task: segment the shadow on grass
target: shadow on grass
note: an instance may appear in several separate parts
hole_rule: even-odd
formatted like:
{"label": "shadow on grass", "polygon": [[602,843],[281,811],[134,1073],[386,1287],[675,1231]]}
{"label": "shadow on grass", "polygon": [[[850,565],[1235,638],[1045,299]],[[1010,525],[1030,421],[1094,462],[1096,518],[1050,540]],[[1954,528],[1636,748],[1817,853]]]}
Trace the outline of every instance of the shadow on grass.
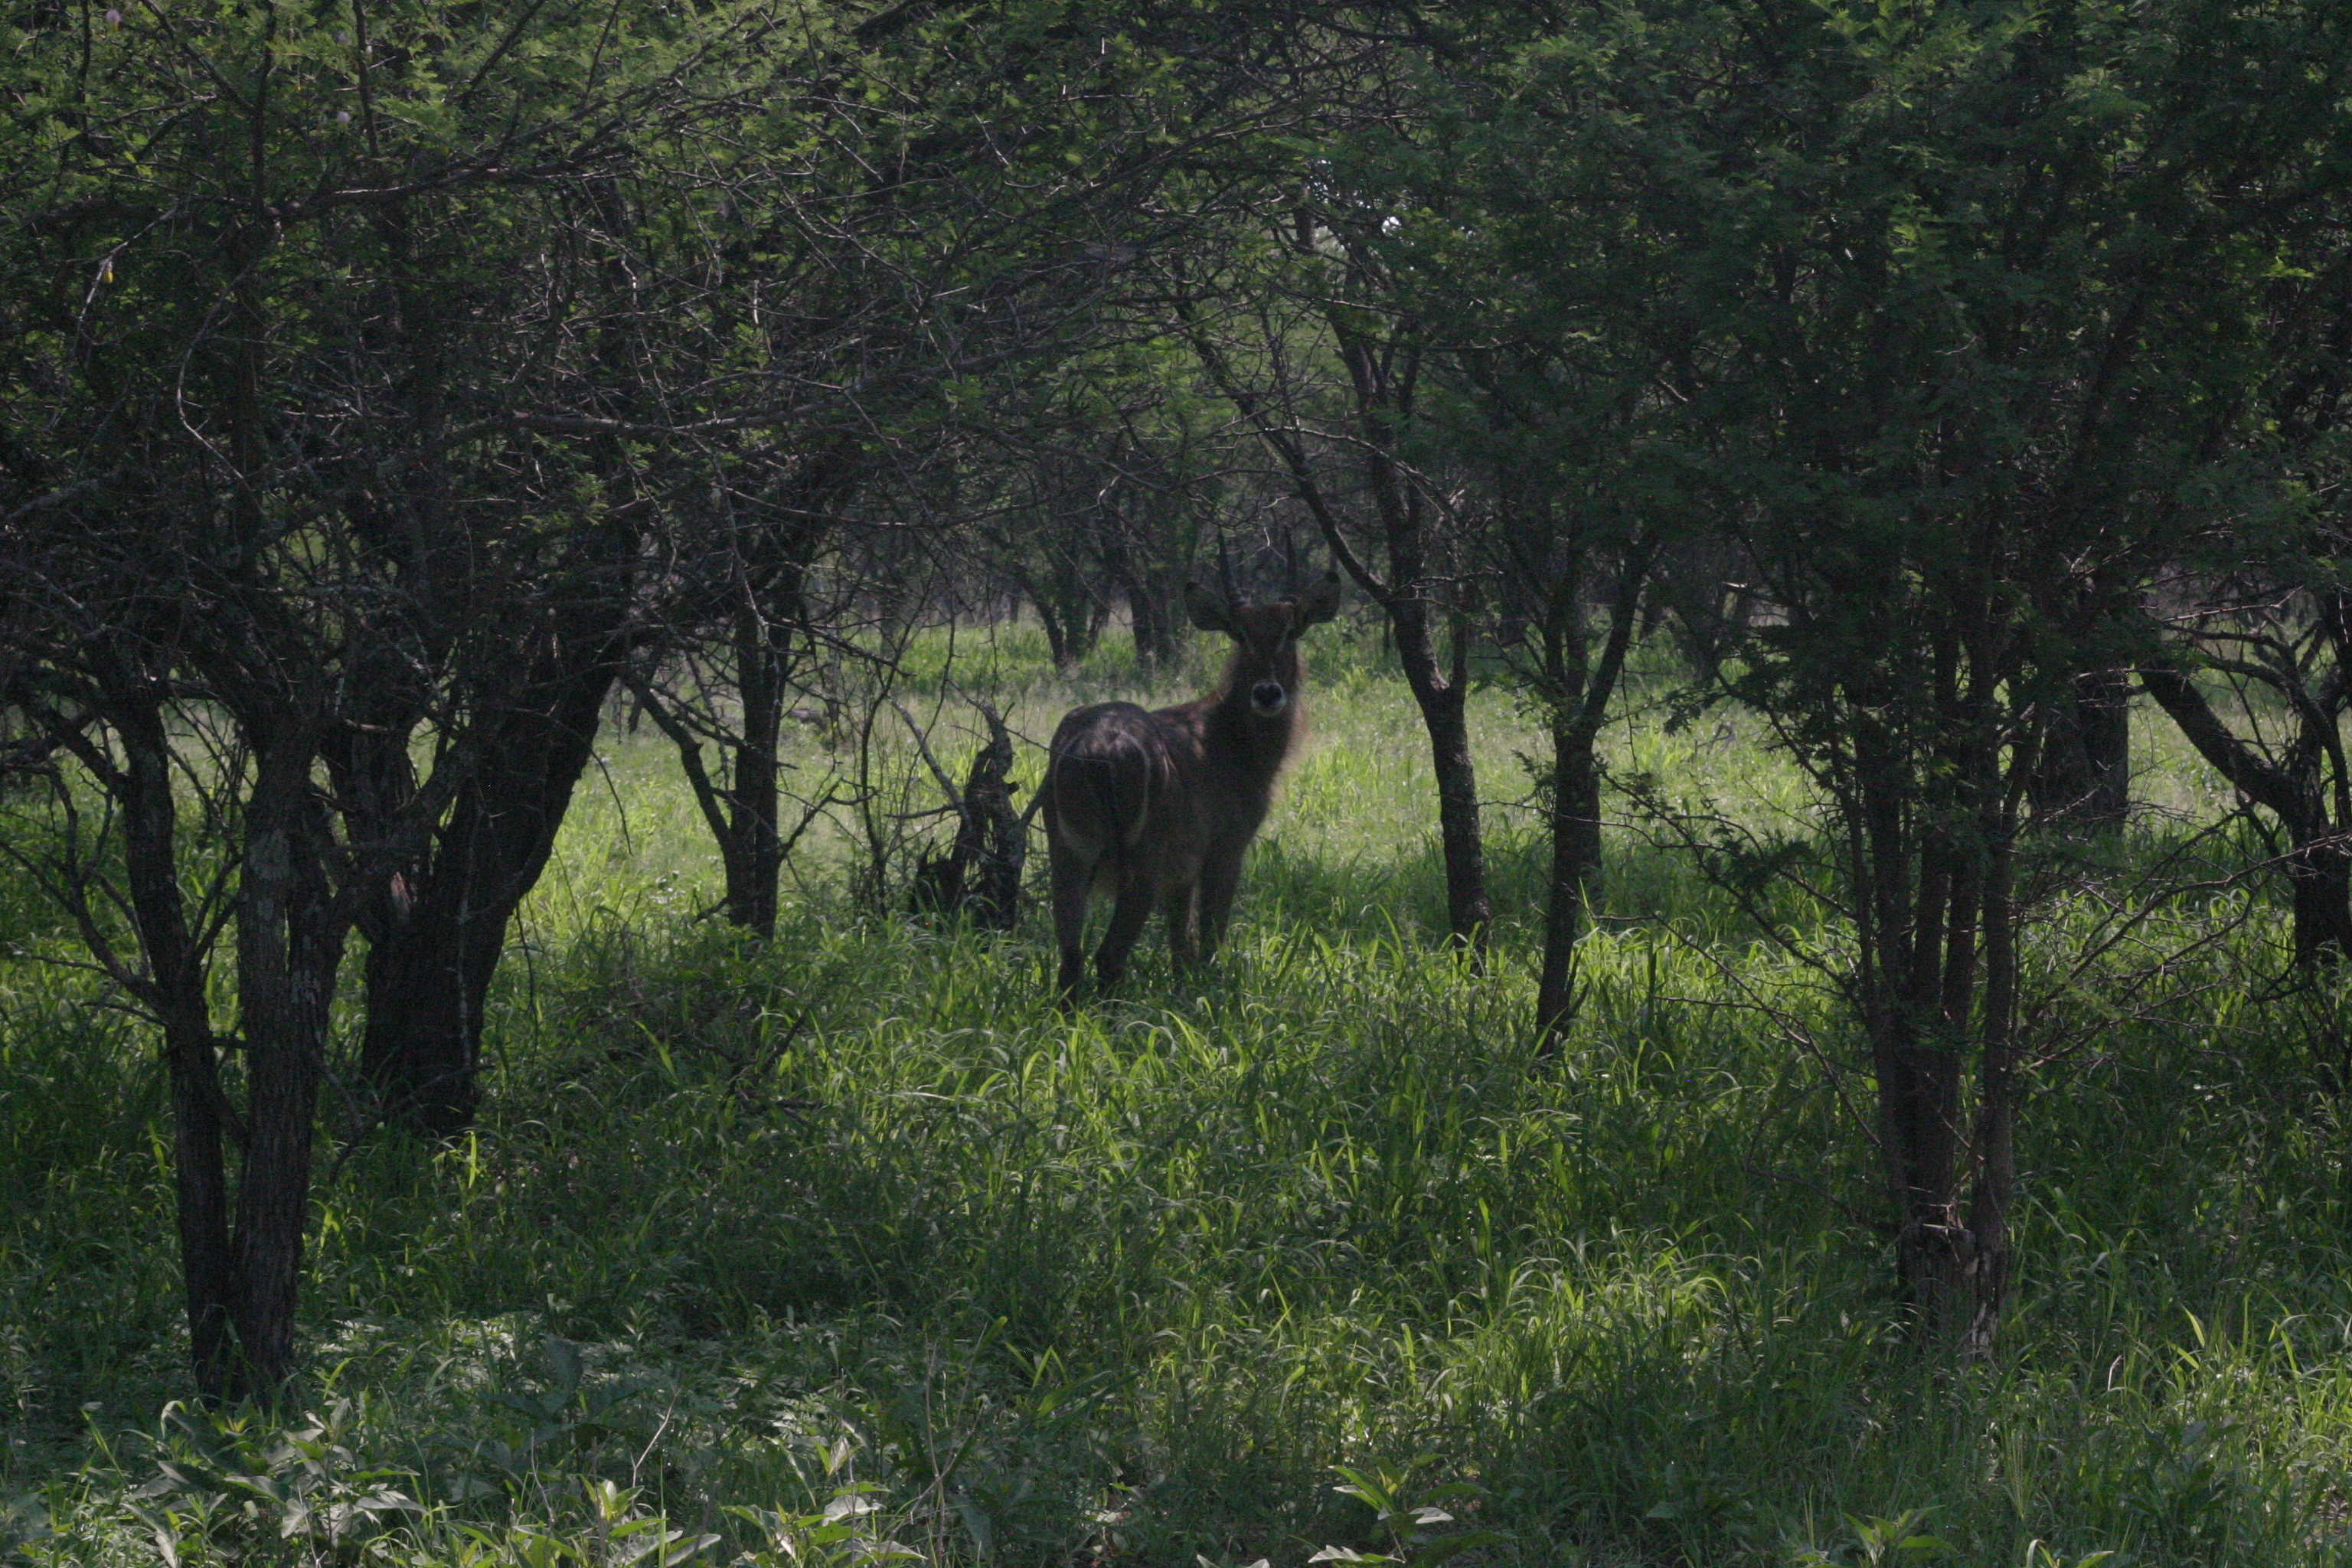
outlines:
{"label": "shadow on grass", "polygon": [[[1384,859],[1367,855],[1323,856],[1297,849],[1276,830],[1251,848],[1237,908],[1246,919],[1298,922],[1336,938],[1391,938],[1435,947],[1449,936],[1446,877],[1442,847],[1433,835]],[[1659,845],[1612,842],[1595,890],[1594,912],[1601,925],[1619,927],[1672,921],[1706,940],[1745,944],[1763,934],[1734,897],[1708,880],[1685,856]],[[1486,853],[1488,890],[1496,913],[1495,947],[1507,954],[1539,946],[1549,893],[1549,843],[1528,835],[1491,837]]]}

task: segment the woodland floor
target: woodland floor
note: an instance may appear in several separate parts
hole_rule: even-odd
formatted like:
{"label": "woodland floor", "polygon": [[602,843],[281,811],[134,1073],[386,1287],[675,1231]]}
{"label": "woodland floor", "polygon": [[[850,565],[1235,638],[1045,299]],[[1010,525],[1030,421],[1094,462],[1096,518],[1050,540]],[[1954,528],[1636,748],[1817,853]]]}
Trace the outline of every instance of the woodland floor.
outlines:
{"label": "woodland floor", "polygon": [[[2021,1129],[2021,1275],[1997,1356],[1958,1365],[1902,1339],[1851,1026],[1806,957],[1836,963],[1839,931],[1791,908],[1792,957],[1633,822],[1610,832],[1605,926],[1584,952],[1585,1003],[1564,1056],[1540,1062],[1528,1047],[1536,861],[1524,717],[1484,697],[1476,721],[1502,928],[1485,978],[1443,951],[1433,799],[1412,706],[1370,640],[1333,634],[1315,653],[1316,734],[1247,869],[1233,944],[1203,985],[1176,988],[1155,931],[1125,996],[1066,1017],[1053,1010],[1042,917],[999,939],[914,921],[853,829],[814,831],[796,853],[783,931],[760,948],[698,917],[716,897],[709,841],[653,728],[612,733],[502,973],[482,1124],[453,1149],[324,1131],[307,1300],[305,1414],[283,1423],[187,1411],[160,1076],[151,1038],[81,974],[42,961],[70,947],[28,888],[0,882],[0,1561],[529,1564],[872,1561],[890,1545],[935,1563],[1302,1565],[1327,1545],[1428,1560],[1466,1530],[1474,1564],[1965,1563],[2312,1565],[2352,1561],[2352,1146],[2331,1000],[2280,994],[2276,888],[2238,880],[2172,899],[2095,964],[2075,959],[2146,870],[2221,815],[2225,799],[2148,715],[2137,723],[2141,812],[2119,837],[2049,852],[2029,938],[2038,1060]],[[1750,715],[1717,710],[1670,733],[1654,669],[1611,734],[1613,763],[1762,832],[1815,832],[1805,788]],[[923,642],[900,695],[960,768],[978,694],[1034,742],[1070,702],[1132,689],[1118,648],[1064,682],[1022,634]],[[867,766],[880,823],[938,800],[887,705]],[[1403,1545],[1346,1488],[1452,1514]],[[803,733],[793,755],[804,784],[856,759]]]}

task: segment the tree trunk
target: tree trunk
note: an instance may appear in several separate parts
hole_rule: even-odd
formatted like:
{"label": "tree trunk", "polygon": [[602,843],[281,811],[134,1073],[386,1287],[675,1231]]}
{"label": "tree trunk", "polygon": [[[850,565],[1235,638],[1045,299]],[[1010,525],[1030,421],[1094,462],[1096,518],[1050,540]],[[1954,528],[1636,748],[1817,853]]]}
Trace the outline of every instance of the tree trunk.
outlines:
{"label": "tree trunk", "polygon": [[2127,815],[2130,802],[2130,713],[2131,682],[2127,671],[2116,669],[2093,672],[2083,679],[2079,710],[2084,750],[2093,781],[2086,809],[2094,820],[2117,822]]}
{"label": "tree trunk", "polygon": [[1980,1356],[1991,1351],[2004,1306],[2011,1265],[2011,1242],[2007,1221],[2015,1188],[2014,1130],[2019,1100],[2015,1033],[2018,964],[2014,910],[2014,806],[2005,806],[1999,834],[1992,847],[1984,898],[1984,1006],[1979,1104],[1973,1140],[1976,1181],[1968,1225],[1972,1254],[1968,1266],[1971,1309],[1965,1346]]}
{"label": "tree trunk", "polygon": [[[421,715],[417,703],[403,700],[379,679],[372,693],[362,695],[353,704],[364,720],[331,728],[321,748],[342,822],[346,845],[360,868],[352,920],[366,945],[362,965],[362,992],[370,1011],[396,987],[395,969],[401,952],[398,937],[412,911],[428,861],[422,823],[414,820],[418,784],[409,746]],[[380,678],[391,672],[380,666],[363,673]],[[410,846],[395,844],[394,835],[409,836]]]}
{"label": "tree trunk", "polygon": [[779,662],[747,643],[739,647],[738,689],[743,724],[730,752],[723,742],[730,774],[724,786],[712,774],[702,755],[702,739],[645,676],[633,672],[625,676],[640,713],[649,715],[677,749],[682,771],[720,855],[724,888],[721,905],[731,923],[765,940],[772,937],[777,907],[777,884],[785,848],[776,826],[782,766],[780,738],[784,685]]}
{"label": "tree trunk", "polygon": [[2352,847],[2342,840],[2347,826],[2331,821],[2315,771],[2332,737],[2309,732],[2315,718],[2331,724],[2334,721],[2312,703],[2299,704],[2305,725],[2294,752],[2311,760],[2312,773],[2298,773],[2265,759],[2227,729],[2191,680],[2177,670],[2157,668],[2140,671],[2143,687],[2164,708],[2193,748],[2244,796],[2278,817],[2291,846],[2285,867],[2292,896],[2294,963],[2306,971],[2331,966],[2352,953]]}
{"label": "tree trunk", "polygon": [[1536,1010],[1540,1049],[1548,1055],[1557,1051],[1574,1011],[1574,951],[1581,937],[1591,883],[1601,868],[1600,775],[1593,753],[1593,737],[1570,711],[1555,709],[1553,718],[1553,784],[1550,819],[1551,847],[1542,959]]}
{"label": "tree trunk", "polygon": [[[1430,624],[1431,532],[1423,497],[1399,473],[1393,455],[1400,422],[1409,417],[1419,363],[1409,354],[1403,363],[1340,330],[1338,336],[1355,391],[1358,419],[1367,438],[1362,462],[1382,528],[1391,573],[1384,602],[1396,638],[1396,652],[1430,736],[1439,803],[1450,936],[1482,971],[1493,919],[1483,854],[1482,826],[1466,725],[1469,631],[1458,605],[1453,617],[1451,675],[1441,669]],[[1318,522],[1336,551],[1339,538],[1335,520],[1317,507]]]}
{"label": "tree trunk", "polygon": [[197,1392],[209,1403],[231,1398],[236,1382],[232,1274],[224,1140],[231,1124],[219,1077],[216,1042],[209,1023],[201,958],[188,927],[177,875],[176,823],[168,742],[159,710],[152,700],[136,696],[113,710],[126,760],[120,785],[124,835],[124,869],[129,896],[164,1035],[173,1130],[173,1174],[184,1299]]}
{"label": "tree trunk", "polygon": [[2352,952],[2352,847],[2324,824],[2303,823],[2291,826],[2292,850],[2286,866],[2292,895],[2294,955],[2296,965],[2308,971],[2340,965]]}
{"label": "tree trunk", "polygon": [[249,802],[236,913],[239,1014],[248,1083],[247,1136],[232,1245],[233,1309],[240,1376],[227,1392],[276,1400],[291,1376],[293,1332],[307,1215],[314,1121],[332,997],[345,933],[320,851],[328,839],[323,806],[310,787],[310,772],[315,752],[307,735],[266,735],[257,748],[257,778]]}
{"label": "tree trunk", "polygon": [[2125,670],[2101,670],[2077,676],[2067,704],[2045,734],[2028,795],[2036,813],[2083,826],[2112,825],[2124,819],[2129,805],[2130,677]]}
{"label": "tree trunk", "polygon": [[1162,668],[1163,635],[1160,626],[1163,611],[1139,576],[1130,575],[1125,586],[1130,615],[1130,625],[1139,672],[1147,679]]}
{"label": "tree trunk", "polygon": [[[1424,630],[1411,641],[1413,652],[1405,656],[1406,675],[1429,737],[1438,794],[1442,854],[1445,876],[1449,930],[1452,940],[1470,952],[1475,963],[1482,963],[1492,927],[1492,908],[1486,883],[1479,805],[1466,723],[1465,683],[1452,681],[1437,672]],[[1401,626],[1399,639],[1401,654],[1408,647],[1408,637]]]}
{"label": "tree trunk", "polygon": [[602,705],[618,674],[618,649],[608,649],[565,668],[544,669],[529,681],[482,747],[457,796],[406,914],[390,934],[381,963],[371,961],[361,1066],[390,1113],[428,1136],[447,1138],[465,1129],[478,1101],[477,1070],[486,995],[502,952],[508,922],[543,869],[574,788],[589,762]]}
{"label": "tree trunk", "polygon": [[1955,1207],[1961,1040],[1945,1016],[1948,993],[1945,965],[1957,950],[1954,927],[1969,913],[1969,895],[1955,885],[1948,862],[1915,835],[1914,824],[1923,813],[1917,773],[1895,738],[1880,733],[1874,714],[1885,710],[1875,692],[1853,694],[1853,799],[1848,826],[1851,875],[1863,917],[1861,995],[1875,1085],[1881,1145],[1895,1217],[1897,1278],[1919,1332],[1938,1333],[1966,1278],[1966,1237]]}
{"label": "tree trunk", "polygon": [[[1999,639],[1982,564],[1938,595],[1948,623],[1928,633],[1917,669],[1889,665],[1847,687],[1847,850],[1861,926],[1858,986],[1876,1080],[1881,1138],[1897,1223],[1896,1266],[1914,1334],[1925,1344],[1989,1347],[1998,1323],[2009,1270],[2008,1207],[2013,1185],[2015,952],[2012,871],[2017,815],[2033,775],[2035,748],[2001,697],[2016,679],[2012,651]],[[1975,1052],[1979,1099],[1972,1131],[1964,1138],[1965,1088]]]}
{"label": "tree trunk", "polygon": [[1969,1256],[1957,1206],[1957,1117],[1960,1058],[1958,1040],[1927,1037],[1917,1020],[1897,1006],[1882,1011],[1871,1034],[1883,1138],[1886,1142],[1897,1215],[1897,1278],[1917,1329],[1926,1338],[1939,1335],[1953,1318],[1953,1304],[1966,1287]]}
{"label": "tree trunk", "polygon": [[1066,678],[1076,675],[1078,666],[1078,658],[1062,616],[1044,595],[1032,595],[1032,600],[1048,643],[1049,658],[1056,672]]}
{"label": "tree trunk", "polygon": [[1553,752],[1549,822],[1551,849],[1542,958],[1536,1012],[1540,1051],[1548,1056],[1558,1049],[1573,1011],[1573,952],[1581,934],[1591,879],[1599,869],[1600,779],[1593,751],[1598,728],[1588,724],[1582,552],[1577,552],[1552,573],[1552,586],[1543,612],[1539,691],[1549,706]]}
{"label": "tree trunk", "polygon": [[731,766],[721,850],[725,880],[724,907],[729,922],[767,940],[774,935],[782,852],[778,822],[781,770],[780,736],[786,687],[784,657],[774,631],[755,610],[740,613],[736,638],[736,668],[741,712],[741,732]]}
{"label": "tree trunk", "polygon": [[1548,1056],[1558,1049],[1574,1009],[1574,951],[1582,935],[1591,893],[1601,866],[1600,737],[1632,642],[1652,554],[1651,546],[1638,541],[1623,552],[1613,595],[1609,630],[1598,662],[1587,658],[1582,549],[1551,574],[1554,584],[1545,611],[1540,690],[1549,709],[1552,745],[1551,856],[1536,1016],[1540,1051]]}

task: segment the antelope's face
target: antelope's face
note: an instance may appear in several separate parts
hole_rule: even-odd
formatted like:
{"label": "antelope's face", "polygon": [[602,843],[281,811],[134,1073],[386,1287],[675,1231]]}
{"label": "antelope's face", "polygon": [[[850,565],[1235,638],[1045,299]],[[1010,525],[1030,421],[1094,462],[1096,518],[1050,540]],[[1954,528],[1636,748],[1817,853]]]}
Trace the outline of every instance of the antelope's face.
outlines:
{"label": "antelope's face", "polygon": [[1213,592],[1195,584],[1187,585],[1186,604],[1193,623],[1204,629],[1223,631],[1234,639],[1234,650],[1226,689],[1244,697],[1250,712],[1262,719],[1277,719],[1288,713],[1299,689],[1298,638],[1308,626],[1331,619],[1337,611],[1339,585],[1335,573],[1300,597],[1262,605],[1232,606]]}
{"label": "antelope's face", "polygon": [[1270,605],[1244,607],[1233,612],[1230,629],[1235,645],[1231,689],[1244,695],[1251,711],[1261,718],[1277,718],[1287,710],[1297,689],[1300,670],[1297,639],[1303,626],[1297,622],[1295,605],[1286,602]]}

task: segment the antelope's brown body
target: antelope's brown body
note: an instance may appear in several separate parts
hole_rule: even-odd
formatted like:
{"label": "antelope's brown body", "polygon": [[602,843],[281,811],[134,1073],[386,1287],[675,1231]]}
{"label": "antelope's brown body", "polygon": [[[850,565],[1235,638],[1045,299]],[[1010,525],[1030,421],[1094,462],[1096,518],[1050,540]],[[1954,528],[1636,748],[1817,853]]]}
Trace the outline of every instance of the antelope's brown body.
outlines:
{"label": "antelope's brown body", "polygon": [[1044,802],[1062,992],[1075,992],[1084,976],[1083,934],[1087,903],[1097,889],[1112,894],[1114,909],[1096,961],[1100,983],[1114,985],[1153,908],[1166,912],[1172,954],[1181,969],[1214,953],[1230,915],[1244,853],[1265,817],[1281,769],[1305,726],[1297,639],[1306,628],[1335,615],[1339,587],[1335,574],[1297,600],[1236,608],[1196,584],[1187,589],[1187,605],[1196,626],[1230,634],[1235,647],[1218,689],[1194,702],[1153,711],[1122,701],[1074,710],[1058,726],[1052,743]]}

